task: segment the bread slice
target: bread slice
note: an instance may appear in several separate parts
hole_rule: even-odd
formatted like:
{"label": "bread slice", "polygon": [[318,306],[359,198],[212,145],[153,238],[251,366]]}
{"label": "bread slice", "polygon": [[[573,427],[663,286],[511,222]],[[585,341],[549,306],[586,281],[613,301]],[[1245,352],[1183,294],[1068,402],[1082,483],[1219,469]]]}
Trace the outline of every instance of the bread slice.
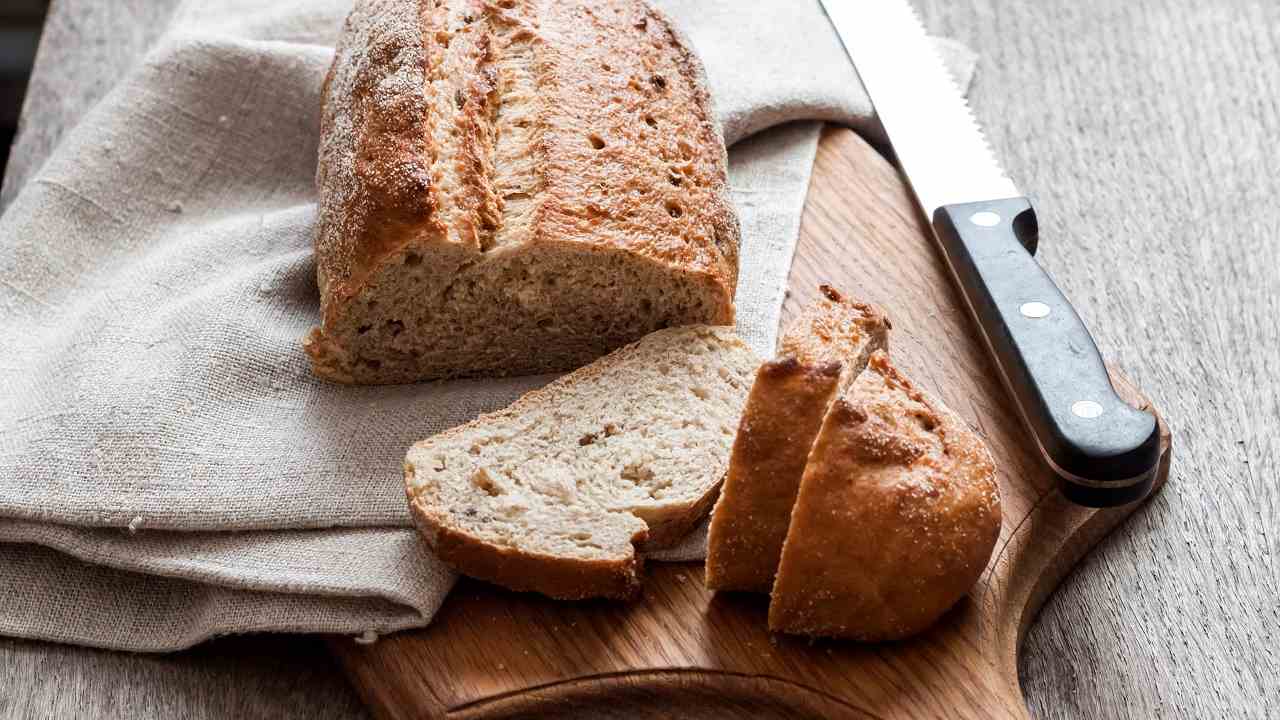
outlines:
{"label": "bread slice", "polygon": [[772,592],[768,621],[771,630],[814,636],[834,636],[869,641],[900,639],[925,629],[973,587],[987,563],[1001,527],[1001,513],[993,460],[983,441],[949,409],[914,386],[882,353],[878,352],[829,412],[808,458]]}
{"label": "bread slice", "polygon": [[517,590],[533,590],[555,598],[626,597],[638,591],[640,560],[635,550],[668,547],[683,537],[710,509],[725,471],[734,430],[759,358],[727,327],[690,326],[656,332],[521,398],[510,407],[413,445],[406,456],[405,477],[412,514],[438,556],[461,572]]}
{"label": "bread slice", "polygon": [[862,371],[871,352],[887,348],[890,325],[885,315],[872,306],[846,300],[833,287],[821,286],[824,299],[807,307],[782,337],[780,358],[764,364],[757,372],[734,443],[726,482],[715,508],[709,530],[705,582],[709,589],[770,592],[800,481],[811,446],[829,405],[841,386]]}
{"label": "bread slice", "polygon": [[320,195],[315,246],[322,321],[303,342],[318,376],[343,383],[397,383],[436,378],[524,374],[571,370],[660,328],[690,324],[731,325],[740,228],[727,194],[726,154],[697,57],[667,19],[640,0],[359,0],[348,19],[324,87],[317,182]]}

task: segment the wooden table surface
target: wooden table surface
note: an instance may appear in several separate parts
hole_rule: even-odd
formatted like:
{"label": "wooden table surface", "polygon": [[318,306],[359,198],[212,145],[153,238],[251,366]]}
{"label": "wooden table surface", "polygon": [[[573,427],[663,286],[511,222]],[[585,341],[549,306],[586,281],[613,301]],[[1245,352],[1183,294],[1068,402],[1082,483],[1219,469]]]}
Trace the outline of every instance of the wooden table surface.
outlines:
{"label": "wooden table surface", "polygon": [[[1280,5],[1270,0],[1042,0],[1024,4],[982,0],[916,0],[932,32],[961,40],[981,54],[971,101],[1015,181],[1037,198],[1041,225],[1040,259],[1073,299],[1106,354],[1151,395],[1174,429],[1176,453],[1167,489],[1086,559],[1047,605],[1029,634],[1021,678],[1034,715],[1041,718],[1266,717],[1280,713],[1280,526],[1280,202]],[[20,717],[103,716],[158,717],[359,717],[361,706],[320,645],[310,638],[240,638],[168,656],[142,656],[0,639],[0,714]],[[0,212],[62,136],[154,40],[178,0],[54,0],[19,135],[0,193]]]}

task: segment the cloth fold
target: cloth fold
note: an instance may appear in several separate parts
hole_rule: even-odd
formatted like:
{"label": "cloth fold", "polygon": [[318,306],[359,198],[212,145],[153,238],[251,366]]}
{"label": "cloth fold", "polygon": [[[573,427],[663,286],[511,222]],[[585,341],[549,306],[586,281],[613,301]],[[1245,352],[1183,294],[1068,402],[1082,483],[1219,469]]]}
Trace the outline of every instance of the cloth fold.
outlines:
{"label": "cloth fold", "polygon": [[[414,441],[505,405],[548,377],[354,389],[312,379],[299,340],[318,319],[312,243],[319,90],[350,0],[191,1],[177,12],[161,41],[70,134],[0,219],[0,316],[6,331],[0,350],[0,634],[140,651],[177,650],[218,634],[253,631],[386,632],[427,623],[455,579],[410,527],[399,470],[404,451]],[[740,331],[762,355],[771,354],[821,120],[839,121],[875,138],[879,130],[854,72],[816,1],[660,0],[701,54],[730,150],[730,183],[744,231],[737,305]],[[938,47],[965,87],[974,64],[968,50],[941,40]],[[696,534],[666,559],[699,558],[704,540]]]}

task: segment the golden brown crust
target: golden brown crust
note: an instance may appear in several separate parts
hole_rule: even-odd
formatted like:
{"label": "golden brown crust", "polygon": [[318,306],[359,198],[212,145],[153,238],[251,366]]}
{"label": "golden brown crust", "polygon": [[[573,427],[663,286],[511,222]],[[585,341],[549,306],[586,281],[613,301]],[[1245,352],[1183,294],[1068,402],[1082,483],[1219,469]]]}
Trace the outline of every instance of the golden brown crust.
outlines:
{"label": "golden brown crust", "polygon": [[[727,163],[722,138],[713,116],[700,63],[668,19],[639,0],[576,1],[554,0],[359,0],[348,19],[324,87],[318,184],[320,202],[316,239],[317,271],[322,303],[322,332],[307,341],[319,373],[340,380],[351,371],[324,361],[343,354],[333,347],[337,324],[383,268],[401,262],[408,252],[425,252],[444,277],[485,261],[492,251],[535,253],[549,244],[625,252],[640,262],[668,267],[688,277],[688,283],[716,297],[716,308],[694,322],[730,324],[737,269],[738,223],[727,194]],[[502,62],[520,54],[519,67],[529,69],[535,89],[514,96],[510,67]],[[517,122],[502,114],[517,101],[528,115]],[[447,250],[439,262],[429,253]]]}
{"label": "golden brown crust", "polygon": [[831,399],[841,387],[860,372],[871,352],[888,347],[889,322],[881,311],[869,304],[848,300],[829,285],[821,285],[823,298],[806,306],[788,327],[781,340],[781,358],[760,368],[740,424],[721,501],[716,506],[709,532],[705,582],[712,589],[769,592],[786,536],[789,519],[809,450]]}
{"label": "golden brown crust", "polygon": [[729,473],[709,529],[705,579],[707,587],[718,590],[769,592],[787,531],[790,514],[812,439],[817,433],[830,400],[836,391],[841,364],[805,365],[792,356],[765,363],[757,372],[732,450]]}
{"label": "golden brown crust", "polygon": [[436,199],[431,178],[433,155],[428,145],[430,116],[426,85],[429,59],[421,17],[429,2],[418,1],[368,0],[356,4],[346,21],[333,63],[324,80],[317,184],[320,200],[316,240],[317,266],[323,309],[351,296],[376,262],[396,249],[409,226],[421,227],[431,222]]}
{"label": "golden brown crust", "polygon": [[413,519],[428,544],[440,559],[451,567],[464,569],[468,576],[487,581],[515,591],[540,593],[556,599],[575,600],[594,598],[629,599],[636,597],[640,593],[643,559],[638,553],[616,560],[563,558],[523,552],[513,548],[505,548],[482,542],[435,520],[433,515],[417,500],[410,497],[410,508]]}
{"label": "golden brown crust", "polygon": [[812,449],[793,513],[769,609],[769,627],[776,631],[877,641],[902,638],[926,629],[972,587],[986,565],[1000,530],[1000,508],[993,461],[983,441],[947,408],[915,387],[881,352],[871,357],[867,370],[833,406]]}
{"label": "golden brown crust", "polygon": [[[874,305],[849,299],[833,287],[823,284],[819,288],[824,298],[806,306],[780,339],[779,356],[791,355],[806,363],[845,362],[849,346],[864,343],[863,338],[870,338],[866,345],[868,355],[875,350],[888,350],[888,334],[892,327],[888,317]],[[862,369],[863,361],[851,367],[845,377],[846,383]]]}

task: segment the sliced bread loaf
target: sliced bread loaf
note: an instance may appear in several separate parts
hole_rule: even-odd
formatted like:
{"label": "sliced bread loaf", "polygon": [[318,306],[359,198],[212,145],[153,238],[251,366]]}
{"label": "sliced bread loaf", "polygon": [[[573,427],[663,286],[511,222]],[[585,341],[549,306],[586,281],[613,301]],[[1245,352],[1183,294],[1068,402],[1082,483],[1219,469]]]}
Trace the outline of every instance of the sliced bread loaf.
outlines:
{"label": "sliced bread loaf", "polygon": [[727,467],[734,432],[758,358],[728,327],[691,326],[658,331],[519,399],[510,407],[413,445],[405,460],[405,478],[412,514],[438,556],[461,572],[517,590],[533,590],[555,598],[626,597],[638,591],[640,561],[636,549],[659,549],[680,540],[709,510]]}
{"label": "sliced bread loaf", "polygon": [[318,376],[344,383],[395,383],[446,377],[523,374],[574,369],[653,330],[682,324],[732,324],[740,228],[728,197],[726,152],[711,109],[700,62],[667,18],[640,0],[358,0],[346,23],[323,91],[317,183],[320,194],[315,245],[322,320],[304,342]]}
{"label": "sliced bread loaf", "polygon": [[824,299],[809,305],[788,328],[781,341],[780,359],[763,364],[756,374],[732,450],[729,471],[710,524],[705,582],[712,589],[769,593],[780,558],[798,488],[813,439],[817,435],[829,405],[842,383],[847,383],[863,369],[871,352],[887,348],[890,324],[882,313],[870,305],[850,301],[828,286],[821,287]]}
{"label": "sliced bread loaf", "polygon": [[1002,523],[993,459],[982,440],[955,414],[914,386],[881,352],[872,356],[866,369],[833,404],[810,453],[791,518],[769,606],[769,629],[814,636],[834,636],[871,641],[899,639],[925,629],[971,588],[988,562]]}

